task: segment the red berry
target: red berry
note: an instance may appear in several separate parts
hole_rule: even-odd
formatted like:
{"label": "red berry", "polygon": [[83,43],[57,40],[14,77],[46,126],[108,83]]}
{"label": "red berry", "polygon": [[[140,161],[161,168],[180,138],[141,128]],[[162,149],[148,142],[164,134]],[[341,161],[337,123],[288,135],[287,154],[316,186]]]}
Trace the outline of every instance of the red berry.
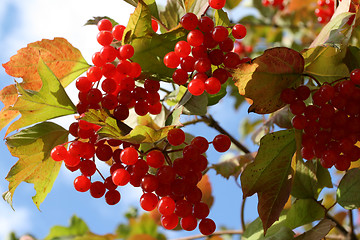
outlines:
{"label": "red berry", "polygon": [[149,152],[146,157],[146,161],[149,166],[154,168],[158,168],[162,166],[164,164],[165,160],[165,158],[162,152],[158,150],[153,150]]}
{"label": "red berry", "polygon": [[188,89],[191,94],[197,96],[202,95],[205,90],[205,84],[202,80],[198,79],[192,79],[188,85]]}
{"label": "red berry", "polygon": [[82,175],[75,178],[74,182],[74,186],[77,191],[81,192],[85,192],[89,190],[91,185],[91,183],[90,179],[85,176]]}
{"label": "red berry", "polygon": [[226,0],[209,0],[209,3],[210,7],[214,8],[215,9],[221,9],[225,6]]}
{"label": "red berry", "polygon": [[174,200],[170,197],[164,197],[160,199],[158,203],[158,209],[159,213],[163,215],[163,216],[167,216],[173,214],[175,209],[175,204]]}
{"label": "red berry", "polygon": [[174,52],[170,52],[168,53],[164,56],[164,60],[163,60],[165,65],[169,68],[177,68],[180,63],[180,57]]}
{"label": "red berry", "polygon": [[167,137],[168,142],[173,146],[177,146],[182,144],[185,140],[185,134],[182,129],[177,128],[173,128],[175,129],[172,129],[168,132]]}
{"label": "red berry", "polygon": [[185,28],[187,30],[193,30],[197,27],[198,23],[198,19],[196,15],[194,13],[188,12],[181,18],[180,22],[184,29]]}
{"label": "red berry", "polygon": [[158,200],[157,196],[153,193],[145,193],[141,196],[140,200],[140,204],[142,208],[146,211],[150,211],[154,210],[157,206],[158,202]]}
{"label": "red berry", "polygon": [[121,197],[120,192],[116,190],[109,190],[105,195],[105,199],[106,203],[110,205],[114,205],[118,203],[120,201]]}
{"label": "red berry", "polygon": [[235,24],[237,25],[233,26],[232,30],[232,34],[235,39],[241,39],[245,37],[247,32],[247,31],[244,25],[240,24]]}
{"label": "red berry", "polygon": [[202,220],[201,220],[199,224],[199,228],[200,232],[204,235],[208,235],[212,234],[215,230],[216,229],[216,225],[213,220],[209,219],[210,218],[206,218]]}
{"label": "red berry", "polygon": [[125,164],[127,165],[131,165],[135,164],[138,160],[138,153],[136,149],[132,147],[127,147],[121,152],[120,157],[121,161]]}
{"label": "red berry", "polygon": [[218,134],[213,140],[213,145],[216,151],[220,152],[224,152],[228,150],[230,148],[231,142],[230,138],[226,135],[222,134]]}
{"label": "red berry", "polygon": [[98,30],[101,31],[105,30],[107,31],[111,31],[112,29],[112,24],[110,20],[108,19],[101,19],[97,24]]}

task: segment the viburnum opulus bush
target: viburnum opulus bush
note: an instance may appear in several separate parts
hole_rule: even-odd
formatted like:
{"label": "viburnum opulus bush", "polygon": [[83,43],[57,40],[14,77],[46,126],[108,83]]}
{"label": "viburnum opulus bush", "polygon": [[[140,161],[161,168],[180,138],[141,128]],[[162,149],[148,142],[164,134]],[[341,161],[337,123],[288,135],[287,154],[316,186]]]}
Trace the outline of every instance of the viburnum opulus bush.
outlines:
{"label": "viburnum opulus bush", "polygon": [[[11,204],[14,191],[22,181],[33,183],[37,192],[33,199],[38,208],[51,188],[61,165],[78,174],[74,181],[74,188],[95,198],[104,198],[104,204],[121,204],[121,186],[130,185],[143,191],[138,204],[145,211],[157,211],[160,216],[160,223],[166,229],[198,230],[204,235],[218,234],[215,222],[209,218],[210,207],[200,183],[207,171],[215,171],[225,177],[240,177],[244,200],[257,192],[259,218],[246,226],[242,218],[242,231],[232,233],[242,234],[245,239],[261,239],[272,236],[278,239],[322,239],[335,227],[343,234],[355,240],[354,223],[350,221],[350,230],[342,227],[340,222],[329,213],[336,204],[346,209],[360,208],[358,161],[360,157],[360,69],[358,41],[358,3],[343,0],[336,4],[336,10],[324,13],[297,0],[286,2],[253,2],[262,14],[257,21],[251,16],[232,24],[223,8],[231,8],[239,4],[232,1],[199,0],[192,2],[170,1],[164,11],[158,11],[155,2],[132,2],[136,8],[125,26],[107,17],[97,17],[87,22],[98,27],[98,33],[92,40],[99,42],[99,49],[94,49],[90,65],[86,62],[79,51],[63,38],[35,42],[20,50],[3,66],[9,75],[22,78],[22,82],[3,88],[0,96],[5,106],[0,113],[2,129],[21,114],[6,130],[6,143],[12,155],[19,158],[6,178],[9,182],[9,190],[2,195]],[[228,91],[236,99],[237,106],[246,98],[250,106],[248,111],[263,115],[266,120],[253,134],[253,139],[260,139],[258,150],[252,153],[206,111],[226,96]],[[184,132],[183,126],[202,121],[220,133],[210,139]],[[220,153],[227,152],[232,144],[239,151],[238,156],[210,165],[205,152],[211,147]],[[336,183],[336,200],[330,205],[324,201],[323,188],[333,188],[333,174],[340,174],[341,180]],[[73,114],[75,119],[66,129],[47,120]],[[64,88],[75,80],[79,102],[73,103]],[[317,221],[317,226],[295,237],[294,229]],[[301,23],[295,20],[304,9],[312,13]],[[190,123],[182,123],[181,115],[193,115],[195,120]],[[109,165],[109,172],[101,172],[98,166],[103,162]],[[318,16],[314,29],[303,28],[301,24],[310,24]],[[272,40],[288,47],[267,47]],[[282,25],[285,19],[293,19],[295,26]],[[269,31],[275,31],[279,37],[266,38]],[[299,41],[288,42],[297,34],[303,36]],[[299,33],[292,35],[290,28],[296,28]],[[270,4],[277,8],[267,9]]]}

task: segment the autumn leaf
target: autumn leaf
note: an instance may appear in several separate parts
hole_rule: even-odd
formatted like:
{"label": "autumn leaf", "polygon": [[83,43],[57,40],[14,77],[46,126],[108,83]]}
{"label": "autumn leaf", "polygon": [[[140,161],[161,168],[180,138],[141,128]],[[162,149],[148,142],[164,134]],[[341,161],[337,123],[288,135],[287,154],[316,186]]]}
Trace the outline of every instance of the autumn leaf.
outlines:
{"label": "autumn leaf", "polygon": [[[68,85],[81,74],[86,71],[89,66],[78,49],[74,48],[65,38],[55,38],[52,40],[43,39],[43,40],[28,44],[27,47],[20,49],[17,54],[11,57],[10,61],[2,65],[5,69],[6,73],[13,77],[20,78],[23,80],[20,84],[22,88],[28,90],[39,91],[42,85],[42,81],[37,70],[39,60],[41,57],[64,87]],[[9,107],[16,103],[18,96],[18,92],[14,84],[4,87],[0,92],[0,101],[3,101],[4,107],[0,113],[0,129],[4,128],[8,124],[19,115],[19,110],[10,110]]]}
{"label": "autumn leaf", "polygon": [[212,205],[214,201],[214,198],[212,194],[212,188],[210,180],[208,175],[206,174],[205,174],[197,185],[197,187],[201,190],[202,194],[202,198],[201,201],[206,203],[209,207],[209,209]]}
{"label": "autumn leaf", "polygon": [[26,126],[58,117],[76,113],[76,108],[66,93],[59,81],[51,70],[47,66],[41,58],[38,64],[38,73],[43,83],[39,92],[24,89],[20,84],[16,84],[20,95],[15,104],[8,109],[20,111],[22,117],[10,125],[6,133],[7,134],[13,131]]}
{"label": "autumn leaf", "polygon": [[304,60],[301,54],[291,49],[283,47],[277,47],[265,51],[263,55],[259,56],[249,63],[242,64],[234,71],[233,78],[240,94],[253,100],[253,104],[249,107],[248,111],[262,114],[271,113],[279,109],[285,105],[280,99],[280,95],[283,89],[296,85],[304,70]]}
{"label": "autumn leaf", "polygon": [[68,131],[54,123],[48,122],[44,122],[25,129],[7,138],[6,139],[6,144],[11,154],[15,157],[19,158],[18,162],[12,167],[6,178],[9,182],[9,187],[10,199],[11,201],[15,190],[21,182],[33,183],[37,194],[32,198],[38,208],[50,191],[60,169],[61,162],[57,162],[50,158],[50,153],[52,148],[60,144],[67,142],[68,135]]}
{"label": "autumn leaf", "polygon": [[245,169],[241,176],[241,181],[244,198],[252,195],[257,192],[258,196],[258,212],[263,224],[264,232],[279,218],[281,212],[289,197],[291,189],[293,174],[293,170],[291,165],[293,154],[295,153],[296,147],[294,132],[293,130],[285,130],[265,135],[260,142],[260,147],[257,155],[253,163],[250,163]]}

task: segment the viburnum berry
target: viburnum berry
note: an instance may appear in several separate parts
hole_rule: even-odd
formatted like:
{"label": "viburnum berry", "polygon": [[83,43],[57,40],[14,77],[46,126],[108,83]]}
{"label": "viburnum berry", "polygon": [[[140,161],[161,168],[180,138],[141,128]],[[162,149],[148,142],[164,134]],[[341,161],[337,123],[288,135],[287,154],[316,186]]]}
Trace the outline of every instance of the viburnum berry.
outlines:
{"label": "viburnum berry", "polygon": [[126,27],[122,25],[115,25],[112,30],[113,37],[117,40],[120,41],[122,40],[123,34]]}
{"label": "viburnum berry", "polygon": [[100,198],[105,194],[106,190],[104,183],[99,181],[97,181],[92,183],[91,184],[90,189],[90,193],[92,197],[96,198]]}
{"label": "viburnum berry", "polygon": [[51,151],[50,155],[53,160],[57,161],[61,161],[65,159],[68,155],[69,154],[66,148],[62,145],[58,145],[54,147]]}
{"label": "viburnum berry", "polygon": [[158,208],[159,213],[163,215],[163,216],[167,216],[173,214],[175,209],[175,202],[172,198],[167,196],[168,197],[164,197],[159,200],[157,208]]}
{"label": "viburnum berry", "polygon": [[216,229],[216,225],[212,219],[206,218],[204,219],[202,219],[199,224],[199,228],[200,232],[204,235],[208,235],[212,234],[215,230]]}
{"label": "viburnum berry", "polygon": [[188,89],[191,94],[195,96],[198,96],[202,94],[205,90],[205,84],[202,80],[198,79],[194,79],[190,81],[188,85]]}
{"label": "viburnum berry", "polygon": [[350,79],[354,84],[359,85],[360,83],[360,69],[355,69],[351,71],[350,75]]}
{"label": "viburnum berry", "polygon": [[97,24],[98,30],[101,31],[105,30],[106,31],[111,31],[113,26],[112,25],[111,21],[108,19],[101,19]]}
{"label": "viburnum berry", "polygon": [[170,145],[171,144],[173,146],[177,146],[182,144],[185,140],[185,133],[179,128],[174,128],[169,131],[167,135],[167,139]]}
{"label": "viburnum berry", "polygon": [[226,0],[209,0],[209,3],[210,7],[214,8],[215,9],[221,9],[225,6]]}
{"label": "viburnum berry", "polygon": [[204,39],[204,37],[203,33],[199,30],[195,29],[195,30],[190,31],[187,36],[187,41],[190,45],[194,47],[199,46],[203,43]]}
{"label": "viburnum berry", "polygon": [[188,12],[180,19],[180,22],[183,28],[190,31],[195,29],[197,27],[198,23],[198,19],[196,15],[194,13]]}
{"label": "viburnum berry", "polygon": [[128,147],[124,149],[123,150],[120,155],[121,162],[122,162],[127,165],[131,165],[135,164],[138,160],[138,153],[136,149],[132,147]]}
{"label": "viburnum berry", "polygon": [[164,164],[165,160],[165,158],[162,152],[158,150],[151,150],[146,156],[146,161],[149,166],[154,168],[158,168],[162,166]]}
{"label": "viburnum berry", "polygon": [[158,24],[156,20],[152,19],[151,20],[151,25],[154,32],[157,32],[158,30]]}
{"label": "viburnum berry", "polygon": [[180,63],[180,57],[174,52],[170,52],[166,54],[163,60],[163,61],[166,66],[166,67],[171,68],[177,68]]}
{"label": "viburnum berry", "polygon": [[212,142],[214,147],[216,151],[220,152],[224,152],[228,150],[230,148],[231,142],[230,138],[226,135],[222,134],[216,135]]}
{"label": "viburnum berry", "polygon": [[157,206],[158,202],[158,200],[157,196],[153,193],[144,193],[140,198],[140,206],[146,211],[150,211],[154,210]]}
{"label": "viburnum berry", "polygon": [[186,217],[185,217],[180,220],[180,224],[183,230],[189,231],[193,231],[197,226],[197,220],[194,216],[190,215]]}
{"label": "viburnum berry", "polygon": [[85,176],[82,175],[75,178],[74,182],[74,186],[77,191],[81,192],[85,192],[89,190],[91,185],[91,183],[90,179]]}
{"label": "viburnum berry", "polygon": [[128,171],[123,168],[120,168],[116,170],[112,173],[112,179],[115,185],[121,186],[125,186],[130,180],[130,175]]}
{"label": "viburnum berry", "polygon": [[233,26],[232,30],[232,34],[235,39],[241,39],[245,37],[247,32],[246,27],[243,25],[241,24],[237,24]]}
{"label": "viburnum berry", "polygon": [[173,214],[165,216],[162,216],[161,219],[161,223],[164,228],[168,230],[171,230],[175,228],[178,224],[179,220],[178,221],[178,217],[177,215],[173,213]]}
{"label": "viburnum berry", "polygon": [[116,190],[108,190],[110,191],[106,192],[105,196],[105,200],[108,205],[114,205],[118,203],[120,201],[121,197],[120,192]]}

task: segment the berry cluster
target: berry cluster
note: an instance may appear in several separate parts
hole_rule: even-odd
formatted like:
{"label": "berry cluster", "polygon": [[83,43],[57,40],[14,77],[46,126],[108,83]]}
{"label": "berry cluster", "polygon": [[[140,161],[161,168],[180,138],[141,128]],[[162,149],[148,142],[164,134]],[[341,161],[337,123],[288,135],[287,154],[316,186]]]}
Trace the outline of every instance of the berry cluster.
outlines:
{"label": "berry cluster", "polygon": [[145,115],[148,113],[155,114],[159,114],[162,108],[158,91],[160,87],[160,82],[149,79],[144,80],[144,87],[136,86],[135,81],[141,74],[141,66],[137,63],[130,60],[134,53],[134,49],[131,45],[127,44],[121,46],[117,49],[110,44],[115,40],[120,41],[122,38],[125,26],[117,25],[113,27],[110,21],[106,19],[102,19],[98,24],[99,32],[97,36],[97,42],[103,46],[100,51],[93,54],[92,61],[94,65],[87,70],[86,75],[77,79],[76,83],[76,87],[79,91],[79,102],[77,105],[77,110],[80,115],[90,109],[98,109],[103,108],[111,111],[116,119],[121,120],[126,120],[129,114],[129,109],[134,107],[136,113],[141,116]]}
{"label": "berry cluster", "polygon": [[284,1],[282,0],[262,0],[262,5],[266,7],[271,7],[276,8],[280,10],[283,10],[285,6],[284,5]]}
{"label": "berry cluster", "polygon": [[356,69],[351,72],[350,79],[338,82],[333,86],[329,84],[324,84],[312,94],[312,104],[307,106],[304,102],[310,95],[310,89],[306,86],[300,86],[295,89],[285,89],[281,94],[282,101],[290,105],[291,112],[295,115],[292,120],[292,124],[294,128],[303,130],[302,143],[302,155],[304,159],[310,160],[317,157],[324,168],[331,168],[332,166],[341,171],[346,171],[350,166],[351,162],[356,161],[360,158],[360,149],[356,144],[360,139],[360,106],[357,104],[360,99],[360,88],[356,85],[360,85],[360,69]]}
{"label": "berry cluster", "polygon": [[[196,15],[192,13],[186,13],[181,19],[181,24],[183,28],[189,31],[186,41],[179,41],[175,46],[174,50],[166,54],[163,61],[168,68],[177,68],[174,72],[172,77],[174,82],[180,85],[188,84],[187,86],[190,93],[194,95],[200,95],[205,91],[210,94],[215,94],[219,92],[221,88],[221,84],[224,84],[231,74],[225,69],[232,69],[239,65],[242,61],[237,53],[233,53],[234,45],[234,41],[230,38],[228,28],[221,26],[214,26],[214,22],[211,18],[204,16],[198,19]],[[246,35],[246,29],[242,24],[237,24],[231,30],[232,36],[236,39],[243,39]],[[217,66],[216,70],[212,71],[212,66]],[[188,82],[191,75],[190,83]]]}
{"label": "berry cluster", "polygon": [[315,9],[315,13],[317,17],[318,22],[322,24],[325,24],[330,21],[331,18],[334,13],[334,0],[319,0],[317,3],[317,8]]}
{"label": "berry cluster", "polygon": [[[196,186],[202,177],[202,172],[206,169],[208,162],[204,154],[209,146],[209,142],[204,138],[199,136],[192,139],[191,143],[182,148],[174,151],[181,151],[182,156],[171,161],[169,154],[175,150],[155,148],[142,152],[138,150],[139,145],[135,145],[115,139],[94,141],[97,137],[95,132],[99,127],[84,120],[80,120],[70,125],[70,133],[77,139],[71,142],[68,150],[62,145],[56,146],[51,152],[51,157],[56,161],[64,161],[67,168],[72,171],[80,170],[81,174],[74,181],[74,186],[77,191],[82,192],[90,191],[91,197],[100,198],[105,195],[106,204],[113,205],[120,201],[121,196],[116,187],[130,184],[135,187],[141,187],[144,193],[140,199],[140,206],[147,211],[151,211],[157,208],[161,216],[161,225],[167,229],[173,229],[178,225],[180,217],[180,225],[184,230],[191,231],[197,227],[197,221],[200,220],[199,229],[203,235],[208,235],[214,232],[216,227],[214,221],[208,218],[209,208],[207,204],[201,201],[203,192]],[[175,128],[169,131],[167,138],[167,146],[179,146],[185,142],[185,133],[180,129]],[[213,139],[212,144],[217,152],[224,152],[228,150],[231,143],[228,136],[220,134]],[[111,163],[110,175],[105,178],[97,168],[95,159]],[[91,177],[98,171],[104,181],[91,181]],[[90,132],[86,136],[82,132]],[[156,171],[148,171],[153,168]]]}

